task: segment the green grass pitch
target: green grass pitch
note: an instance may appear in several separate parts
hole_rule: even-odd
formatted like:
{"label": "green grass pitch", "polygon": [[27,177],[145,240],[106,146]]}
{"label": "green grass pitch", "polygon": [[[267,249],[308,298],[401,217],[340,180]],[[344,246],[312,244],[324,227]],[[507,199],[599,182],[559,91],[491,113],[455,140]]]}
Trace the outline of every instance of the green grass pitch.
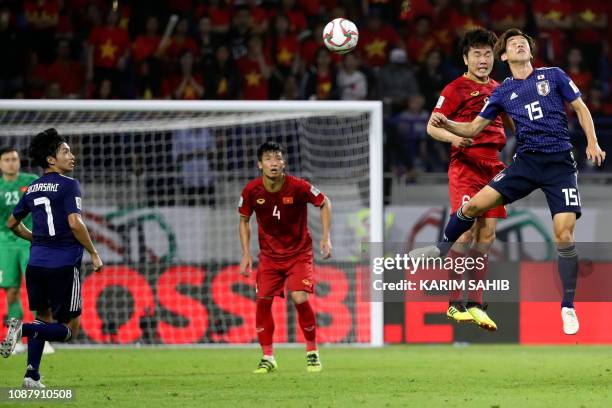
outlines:
{"label": "green grass pitch", "polygon": [[[259,350],[226,348],[216,349],[167,349],[161,348],[82,350],[61,349],[54,355],[44,357],[41,372],[48,387],[74,387],[77,400],[64,406],[101,407],[251,407],[509,407],[612,407],[612,348],[600,346],[574,346],[544,347],[475,345],[462,347],[434,346],[395,346],[378,349],[344,348],[321,348],[324,372],[315,374],[305,372],[304,350],[295,348],[276,350],[279,372],[263,375],[250,374],[258,362]],[[0,387],[19,386],[24,370],[26,357],[21,355],[0,361]],[[27,404],[35,408],[44,404]]]}

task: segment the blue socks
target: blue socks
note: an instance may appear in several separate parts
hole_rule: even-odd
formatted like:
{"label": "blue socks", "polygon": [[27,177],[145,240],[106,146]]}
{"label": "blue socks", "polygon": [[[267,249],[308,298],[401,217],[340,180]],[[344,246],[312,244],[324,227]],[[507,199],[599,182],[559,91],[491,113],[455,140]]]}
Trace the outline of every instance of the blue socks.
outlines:
{"label": "blue socks", "polygon": [[24,323],[22,327],[22,335],[29,338],[33,338],[44,341],[63,342],[69,341],[71,337],[71,330],[65,325],[58,323],[46,323],[37,319],[32,323]]}
{"label": "blue socks", "polygon": [[578,264],[578,258],[575,246],[576,245],[572,244],[569,246],[558,248],[558,271],[563,287],[563,297],[561,307],[574,308],[574,297],[577,284]]}
{"label": "blue socks", "polygon": [[445,228],[443,241],[437,245],[440,250],[440,256],[445,257],[455,242],[460,238],[462,234],[469,230],[475,222],[475,218],[471,218],[462,214],[462,207],[460,207],[457,212],[450,217],[450,219]]}
{"label": "blue socks", "polygon": [[26,372],[24,377],[29,377],[36,381],[40,380],[39,369],[44,347],[45,341],[33,337],[29,337],[28,340],[27,362],[28,364]]}

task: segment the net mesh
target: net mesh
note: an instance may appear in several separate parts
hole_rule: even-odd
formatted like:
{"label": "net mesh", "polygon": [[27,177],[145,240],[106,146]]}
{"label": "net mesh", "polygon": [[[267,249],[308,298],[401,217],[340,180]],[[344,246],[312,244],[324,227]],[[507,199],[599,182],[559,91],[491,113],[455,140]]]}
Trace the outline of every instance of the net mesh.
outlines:
{"label": "net mesh", "polygon": [[[77,162],[73,176],[81,182],[85,221],[106,266],[103,272],[93,275],[87,267],[83,272],[83,330],[77,341],[85,343],[250,343],[256,341],[254,277],[244,278],[239,275],[240,250],[237,205],[242,188],[250,180],[258,176],[256,149],[266,139],[283,143],[287,151],[287,168],[290,173],[305,178],[330,197],[333,205],[332,242],[334,246],[334,261],[322,262],[315,249],[315,276],[318,282],[314,299],[321,342],[366,343],[370,342],[369,305],[360,300],[362,268],[359,264],[359,244],[368,236],[369,180],[369,139],[370,117],[369,112],[249,111],[222,112],[206,111],[49,111],[0,111],[0,146],[14,146],[21,152],[23,170],[41,174],[27,160],[27,147],[36,132],[52,127],[68,137]],[[276,323],[275,342],[303,341],[292,302],[276,298],[274,309]],[[316,250],[321,235],[318,209],[309,206],[309,225]],[[255,220],[252,216],[252,253],[258,253]],[[4,314],[5,301],[0,301],[0,315]]]}

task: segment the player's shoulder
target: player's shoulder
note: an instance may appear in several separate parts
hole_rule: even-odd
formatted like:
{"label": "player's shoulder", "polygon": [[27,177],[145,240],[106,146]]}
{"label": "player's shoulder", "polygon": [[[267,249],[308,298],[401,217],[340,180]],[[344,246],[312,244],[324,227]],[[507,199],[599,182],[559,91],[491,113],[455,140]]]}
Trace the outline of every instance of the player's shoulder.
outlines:
{"label": "player's shoulder", "polygon": [[469,79],[466,78],[465,75],[461,75],[448,83],[443,89],[443,93],[446,91],[452,91],[465,87],[468,83]]}
{"label": "player's shoulder", "polygon": [[251,180],[244,186],[243,191],[243,192],[247,193],[251,191],[255,190],[258,188],[263,188],[263,181],[262,177],[258,177],[256,178]]}

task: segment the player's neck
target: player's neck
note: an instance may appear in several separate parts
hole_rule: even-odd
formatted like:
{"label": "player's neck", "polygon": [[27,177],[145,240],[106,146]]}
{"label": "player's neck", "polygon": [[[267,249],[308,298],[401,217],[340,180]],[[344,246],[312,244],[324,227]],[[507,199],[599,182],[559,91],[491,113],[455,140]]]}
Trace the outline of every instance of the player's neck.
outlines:
{"label": "player's neck", "polygon": [[13,175],[11,175],[4,173],[2,175],[3,180],[9,182],[11,182],[17,180],[19,173],[18,172]]}
{"label": "player's neck", "polygon": [[485,78],[480,78],[468,71],[469,72],[464,73],[464,76],[469,79],[477,83],[482,84],[487,84],[489,81],[489,76],[483,77]]}
{"label": "player's neck", "polygon": [[274,178],[274,179],[266,177],[264,174],[263,178],[263,182],[265,190],[272,193],[279,192],[282,187],[285,181],[285,174],[283,173],[280,177]]}
{"label": "player's neck", "polygon": [[534,70],[532,66],[530,61],[525,61],[523,62],[509,63],[510,68],[512,75],[514,79],[526,79]]}
{"label": "player's neck", "polygon": [[65,172],[55,166],[51,166],[47,168],[46,168],[44,172],[45,174],[52,173],[57,173],[64,176]]}

